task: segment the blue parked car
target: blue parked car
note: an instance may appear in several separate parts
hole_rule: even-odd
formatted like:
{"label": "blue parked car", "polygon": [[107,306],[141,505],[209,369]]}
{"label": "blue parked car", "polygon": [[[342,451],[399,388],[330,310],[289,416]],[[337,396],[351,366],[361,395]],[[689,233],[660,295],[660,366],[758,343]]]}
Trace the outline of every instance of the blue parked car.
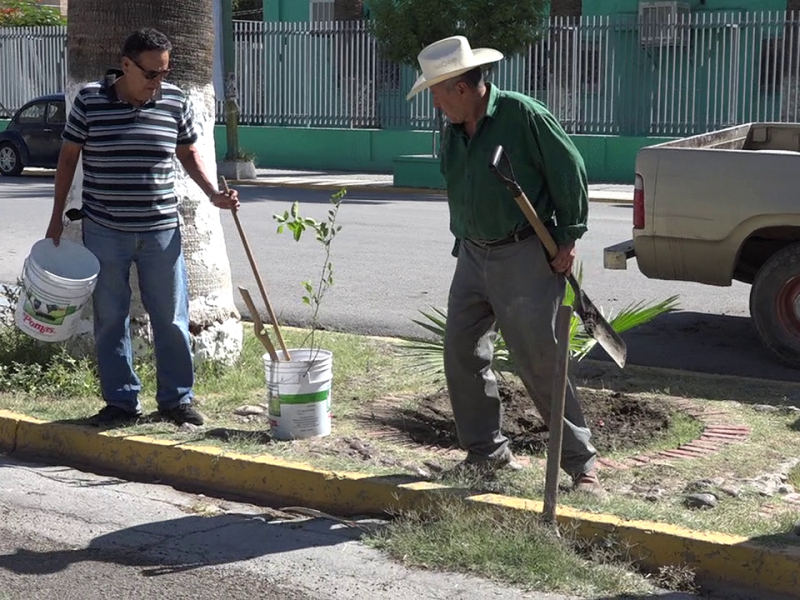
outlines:
{"label": "blue parked car", "polygon": [[61,135],[65,126],[67,114],[64,93],[59,93],[37,97],[24,105],[15,113],[6,130],[0,133],[0,176],[18,176],[25,167],[56,168],[61,146]]}

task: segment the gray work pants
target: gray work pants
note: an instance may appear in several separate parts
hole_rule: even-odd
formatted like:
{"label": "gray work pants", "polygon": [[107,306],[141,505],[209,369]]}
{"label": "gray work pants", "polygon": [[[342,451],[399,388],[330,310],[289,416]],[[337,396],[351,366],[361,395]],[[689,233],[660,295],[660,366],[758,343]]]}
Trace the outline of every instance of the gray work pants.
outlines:
{"label": "gray work pants", "polygon": [[[540,241],[535,235],[518,242],[490,248],[466,240],[461,243],[449,295],[444,348],[445,373],[460,443],[468,453],[467,461],[501,460],[508,452],[508,440],[501,432],[501,406],[496,379],[491,369],[494,342],[498,327],[518,368],[521,378],[545,424],[549,425],[552,391],[557,359],[555,324],[557,311],[564,299],[565,277],[552,271]],[[573,478],[593,468],[597,452],[590,442],[591,433],[587,426],[570,376],[567,388],[561,467]]]}

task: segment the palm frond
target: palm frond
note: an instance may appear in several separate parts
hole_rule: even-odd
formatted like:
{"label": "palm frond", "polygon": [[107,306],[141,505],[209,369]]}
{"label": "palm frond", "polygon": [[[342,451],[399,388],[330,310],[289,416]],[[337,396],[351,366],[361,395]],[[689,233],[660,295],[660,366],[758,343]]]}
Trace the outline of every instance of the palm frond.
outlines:
{"label": "palm frond", "polygon": [[629,330],[651,321],[661,315],[676,310],[678,303],[678,296],[674,295],[665,300],[648,306],[642,301],[631,305],[623,309],[609,321],[615,331],[621,333]]}
{"label": "palm frond", "polygon": [[431,307],[435,314],[436,315],[422,311],[418,311],[431,322],[429,323],[423,322],[412,318],[412,322],[422,327],[437,336],[443,337],[444,335],[446,324],[446,310],[438,307]]}
{"label": "palm frond", "polygon": [[[412,319],[412,321],[433,335],[434,340],[423,340],[407,341],[400,345],[399,350],[410,360],[410,367],[424,374],[429,374],[438,378],[444,373],[444,336],[446,328],[447,312],[445,308],[431,307],[430,311],[418,311],[425,319]],[[675,310],[678,305],[678,296],[672,296],[662,301],[648,304],[643,301],[630,304],[614,315],[604,315],[613,329],[620,334],[651,321],[661,315]],[[596,344],[596,340],[587,334],[578,316],[574,314],[570,325],[570,357],[578,361],[586,357]],[[499,374],[508,373],[518,373],[517,366],[500,331],[498,331],[494,347],[493,370]],[[574,305],[575,296],[571,286],[566,285],[564,300],[565,305]],[[582,265],[576,262],[575,279],[581,284],[583,277]]]}

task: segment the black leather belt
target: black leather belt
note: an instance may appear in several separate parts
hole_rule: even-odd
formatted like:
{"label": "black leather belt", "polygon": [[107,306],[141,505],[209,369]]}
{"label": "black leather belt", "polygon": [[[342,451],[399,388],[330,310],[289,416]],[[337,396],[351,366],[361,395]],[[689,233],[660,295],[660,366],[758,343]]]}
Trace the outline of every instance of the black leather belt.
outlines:
{"label": "black leather belt", "polygon": [[536,234],[532,226],[528,225],[508,236],[507,237],[495,240],[487,240],[469,239],[474,243],[483,247],[495,247],[502,246],[522,241]]}

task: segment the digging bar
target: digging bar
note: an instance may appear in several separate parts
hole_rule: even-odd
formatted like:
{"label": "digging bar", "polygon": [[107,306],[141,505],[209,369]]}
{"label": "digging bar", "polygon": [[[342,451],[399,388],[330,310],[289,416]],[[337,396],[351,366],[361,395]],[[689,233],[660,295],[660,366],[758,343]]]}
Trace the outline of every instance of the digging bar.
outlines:
{"label": "digging bar", "polygon": [[573,312],[571,306],[562,305],[558,311],[556,326],[557,350],[557,368],[554,374],[548,445],[544,499],[543,521],[548,524],[556,526],[556,511],[563,435],[565,404],[565,398],[569,365],[570,328]]}

